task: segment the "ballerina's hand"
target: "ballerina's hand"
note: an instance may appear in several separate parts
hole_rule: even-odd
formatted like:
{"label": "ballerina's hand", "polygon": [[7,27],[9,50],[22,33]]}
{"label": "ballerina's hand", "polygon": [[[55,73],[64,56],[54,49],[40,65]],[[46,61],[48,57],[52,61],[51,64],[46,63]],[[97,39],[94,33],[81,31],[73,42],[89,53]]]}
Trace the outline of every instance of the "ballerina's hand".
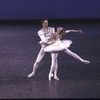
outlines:
{"label": "ballerina's hand", "polygon": [[79,33],[81,34],[85,33],[81,30],[79,30]]}

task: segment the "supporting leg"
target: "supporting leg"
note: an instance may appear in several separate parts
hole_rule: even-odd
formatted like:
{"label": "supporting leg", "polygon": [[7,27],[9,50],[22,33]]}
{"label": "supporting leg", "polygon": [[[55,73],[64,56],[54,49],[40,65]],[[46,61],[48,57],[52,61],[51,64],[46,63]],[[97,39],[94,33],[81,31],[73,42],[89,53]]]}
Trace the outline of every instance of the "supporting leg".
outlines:
{"label": "supporting leg", "polygon": [[59,78],[57,77],[58,65],[58,61],[57,56],[58,58],[58,53],[56,53],[56,64],[54,68],[54,78],[55,80],[59,80]]}
{"label": "supporting leg", "polygon": [[51,82],[51,77],[53,77],[53,73],[54,71],[55,80],[57,77],[57,68],[58,70],[57,59],[58,53],[51,53],[52,63],[51,61],[51,66],[49,74],[49,79]]}

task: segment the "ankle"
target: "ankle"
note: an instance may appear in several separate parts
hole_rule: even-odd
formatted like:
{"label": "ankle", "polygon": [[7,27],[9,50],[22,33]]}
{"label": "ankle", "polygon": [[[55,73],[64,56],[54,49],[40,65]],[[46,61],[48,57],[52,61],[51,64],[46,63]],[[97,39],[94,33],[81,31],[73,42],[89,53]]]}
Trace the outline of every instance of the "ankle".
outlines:
{"label": "ankle", "polygon": [[49,76],[53,76],[53,73],[49,73]]}
{"label": "ankle", "polygon": [[49,73],[48,77],[49,79],[49,81],[51,81],[51,77],[53,77],[53,73]]}

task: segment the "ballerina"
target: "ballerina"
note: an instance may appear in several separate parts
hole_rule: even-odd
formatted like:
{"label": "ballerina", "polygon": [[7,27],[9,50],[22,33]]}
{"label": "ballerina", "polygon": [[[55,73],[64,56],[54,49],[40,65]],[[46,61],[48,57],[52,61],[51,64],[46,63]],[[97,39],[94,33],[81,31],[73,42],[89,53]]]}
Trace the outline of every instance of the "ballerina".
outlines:
{"label": "ballerina", "polygon": [[[59,40],[62,38],[63,34],[66,34],[70,32],[77,32],[81,34],[83,34],[83,31],[81,30],[65,30],[61,27],[59,27],[58,26],[57,31],[55,34],[51,35],[51,37],[44,38],[46,39],[39,42],[41,45],[43,42],[44,41],[47,39],[50,39],[54,42],[52,44],[47,46],[47,47],[44,48],[44,52],[55,52],[56,53],[60,51],[64,51],[64,52],[78,60],[79,60],[84,63],[87,64],[91,63],[90,62],[90,61],[82,59],[82,58],[75,53],[71,51],[68,49],[72,43],[72,41],[70,40]],[[52,65],[49,73],[49,79],[50,81],[52,76],[53,78],[53,72],[56,72],[57,74],[57,69],[55,65],[54,63],[53,66]],[[57,57],[54,58],[56,58],[54,62],[56,62]],[[58,76],[57,79],[59,80]]]}

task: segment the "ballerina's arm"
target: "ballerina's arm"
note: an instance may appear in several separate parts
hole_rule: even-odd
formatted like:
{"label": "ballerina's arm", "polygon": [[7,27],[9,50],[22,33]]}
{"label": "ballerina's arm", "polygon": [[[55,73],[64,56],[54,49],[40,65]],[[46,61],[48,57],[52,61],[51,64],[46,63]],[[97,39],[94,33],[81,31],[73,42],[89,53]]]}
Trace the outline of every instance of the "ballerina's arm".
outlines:
{"label": "ballerina's arm", "polygon": [[65,34],[72,32],[77,32],[81,34],[83,34],[83,31],[81,30],[67,30],[66,29]]}

